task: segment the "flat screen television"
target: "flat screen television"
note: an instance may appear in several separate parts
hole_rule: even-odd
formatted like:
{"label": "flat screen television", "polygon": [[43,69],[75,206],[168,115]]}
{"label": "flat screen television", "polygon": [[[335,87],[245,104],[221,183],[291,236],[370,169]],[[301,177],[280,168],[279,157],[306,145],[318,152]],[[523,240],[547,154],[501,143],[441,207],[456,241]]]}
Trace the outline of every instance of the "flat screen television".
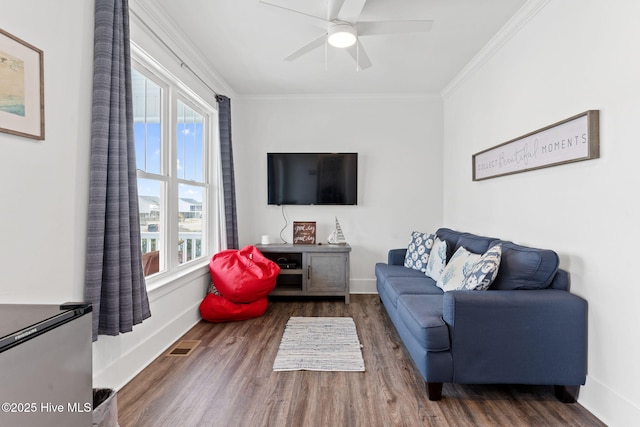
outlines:
{"label": "flat screen television", "polygon": [[268,193],[268,204],[273,205],[357,205],[358,153],[267,153]]}

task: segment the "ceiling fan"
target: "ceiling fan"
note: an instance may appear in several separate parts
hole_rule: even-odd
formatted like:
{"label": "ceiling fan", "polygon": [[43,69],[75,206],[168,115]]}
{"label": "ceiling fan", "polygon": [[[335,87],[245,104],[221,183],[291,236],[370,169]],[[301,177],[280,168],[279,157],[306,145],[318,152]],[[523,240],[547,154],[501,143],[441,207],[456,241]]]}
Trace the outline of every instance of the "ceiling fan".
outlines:
{"label": "ceiling fan", "polygon": [[371,62],[360,41],[360,37],[379,35],[414,33],[422,33],[430,31],[433,23],[431,20],[374,21],[358,21],[367,0],[328,0],[328,9],[327,18],[321,17],[260,0],[258,2],[304,19],[309,23],[325,30],[324,34],[302,46],[284,59],[288,61],[292,61],[326,44],[339,48],[345,49],[353,58],[356,62],[358,69],[365,69],[371,67]]}

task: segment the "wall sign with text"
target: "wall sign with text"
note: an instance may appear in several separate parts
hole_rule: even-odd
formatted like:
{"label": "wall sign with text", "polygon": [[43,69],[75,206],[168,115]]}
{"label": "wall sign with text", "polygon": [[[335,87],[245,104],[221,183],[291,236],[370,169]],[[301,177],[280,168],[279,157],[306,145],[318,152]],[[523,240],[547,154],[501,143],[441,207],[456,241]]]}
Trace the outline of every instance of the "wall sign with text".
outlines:
{"label": "wall sign with text", "polygon": [[293,221],[293,244],[301,244],[316,245],[316,222],[309,222]]}
{"label": "wall sign with text", "polygon": [[476,181],[543,168],[580,161],[599,158],[599,110],[590,110],[585,112],[473,155],[473,180]]}

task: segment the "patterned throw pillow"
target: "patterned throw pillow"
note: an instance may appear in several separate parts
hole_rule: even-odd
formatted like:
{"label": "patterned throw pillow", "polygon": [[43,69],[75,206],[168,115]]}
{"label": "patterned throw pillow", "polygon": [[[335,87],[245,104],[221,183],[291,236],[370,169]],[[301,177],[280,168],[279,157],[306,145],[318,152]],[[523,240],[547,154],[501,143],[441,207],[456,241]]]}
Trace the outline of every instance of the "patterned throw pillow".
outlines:
{"label": "patterned throw pillow", "polygon": [[435,235],[414,231],[411,235],[411,240],[408,246],[404,262],[405,267],[425,272],[426,270],[427,263],[434,241]]}
{"label": "patterned throw pillow", "polygon": [[443,241],[436,237],[431,253],[428,259],[425,275],[437,281],[439,279],[446,264],[447,245],[446,241]]}
{"label": "patterned throw pillow", "polygon": [[500,244],[497,244],[487,250],[473,267],[469,273],[464,279],[463,288],[470,290],[487,290],[496,278],[501,260],[502,248]]}
{"label": "patterned throw pillow", "polygon": [[463,247],[459,247],[445,267],[440,277],[435,284],[446,292],[454,290],[462,289],[465,282],[465,278],[471,271],[481,257],[481,255],[472,253],[467,250]]}

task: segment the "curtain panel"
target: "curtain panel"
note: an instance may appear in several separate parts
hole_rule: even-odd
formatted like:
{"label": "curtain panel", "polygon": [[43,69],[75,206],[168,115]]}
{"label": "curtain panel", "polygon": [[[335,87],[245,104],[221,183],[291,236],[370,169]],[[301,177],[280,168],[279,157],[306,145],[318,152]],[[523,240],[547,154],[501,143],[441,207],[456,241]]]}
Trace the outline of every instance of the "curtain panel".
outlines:
{"label": "curtain panel", "polygon": [[225,224],[227,243],[227,249],[239,249],[235,187],[232,145],[231,130],[231,116],[230,99],[222,95],[217,95],[216,98],[219,108],[218,110],[219,122],[221,167],[222,171],[224,202]]}
{"label": "curtain panel", "polygon": [[93,340],[99,335],[115,335],[132,330],[132,326],[151,316],[142,265],[133,122],[128,0],[95,0],[94,64],[90,180],[85,297],[93,306]]}

